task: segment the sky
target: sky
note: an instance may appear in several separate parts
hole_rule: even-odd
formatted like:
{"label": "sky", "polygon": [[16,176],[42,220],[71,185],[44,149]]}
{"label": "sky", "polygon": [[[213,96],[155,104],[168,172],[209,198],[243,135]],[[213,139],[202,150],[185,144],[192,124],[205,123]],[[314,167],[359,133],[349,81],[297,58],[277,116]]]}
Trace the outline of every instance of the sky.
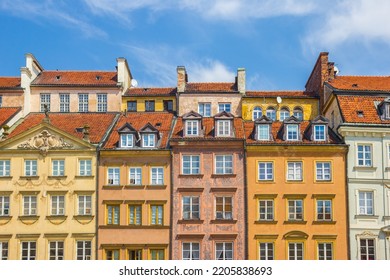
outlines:
{"label": "sky", "polygon": [[107,70],[114,71],[117,57],[126,57],[133,76],[141,87],[175,87],[177,82],[176,66],[186,66],[189,82],[233,82],[239,68],[246,68],[247,90],[303,90],[320,52],[329,52],[329,59],[338,67],[340,75],[390,75],[390,1],[386,0],[240,0],[54,0],[0,0],[0,76],[20,76],[20,67],[25,66],[25,53],[32,53],[46,70]]}

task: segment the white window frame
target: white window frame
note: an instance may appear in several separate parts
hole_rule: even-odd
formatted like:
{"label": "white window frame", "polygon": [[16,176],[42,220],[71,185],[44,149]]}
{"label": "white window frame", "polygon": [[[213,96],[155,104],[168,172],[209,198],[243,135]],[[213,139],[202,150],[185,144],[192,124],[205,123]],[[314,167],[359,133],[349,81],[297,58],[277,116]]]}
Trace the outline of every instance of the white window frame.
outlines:
{"label": "white window frame", "polygon": [[54,159],[56,160],[52,160],[52,176],[64,176],[65,174],[65,169],[64,171],[65,165],[65,160],[61,159]]}
{"label": "white window frame", "polygon": [[[272,242],[259,242],[259,260],[274,260],[274,243]],[[271,256],[269,253],[271,250]]]}
{"label": "white window frame", "polygon": [[197,196],[186,195],[182,197],[182,219],[185,220],[199,220],[200,218],[200,198],[201,197]]}
{"label": "white window frame", "polygon": [[[286,127],[286,140],[291,141],[298,141],[299,139],[299,125],[297,124],[287,124]],[[290,134],[291,132],[291,136]],[[294,137],[295,136],[297,137]]]}
{"label": "white window frame", "polygon": [[7,241],[0,241],[0,260],[8,260],[9,246],[9,242]]}
{"label": "white window frame", "polygon": [[35,195],[23,195],[23,216],[36,216],[37,214],[37,196]]}
{"label": "white window frame", "polygon": [[198,102],[198,113],[204,117],[210,117],[211,115],[211,103],[204,102],[200,102],[199,104]]}
{"label": "white window frame", "polygon": [[130,167],[129,170],[129,184],[132,185],[142,185],[142,167]]}
{"label": "white window frame", "polygon": [[289,181],[302,181],[303,179],[303,162],[301,161],[288,161],[287,164],[287,176],[286,180]]}
{"label": "white window frame", "polygon": [[[289,242],[288,245],[288,259],[291,260],[304,260],[304,242]],[[302,257],[298,256],[298,252],[301,251],[302,251]],[[291,255],[290,253],[291,249],[293,251],[294,255]],[[302,248],[297,248],[300,247]]]}
{"label": "white window frame", "polygon": [[134,135],[130,133],[126,134],[121,134],[120,137],[120,147],[125,148],[133,147],[134,139],[133,140]]}
{"label": "white window frame", "polygon": [[[375,192],[371,190],[358,190],[358,195],[357,199],[358,199],[357,203],[358,209],[358,215],[363,215],[374,216],[375,214]],[[371,194],[371,207],[367,204],[370,200],[367,196],[369,194]],[[361,205],[361,194],[364,194],[363,200],[365,204]],[[371,214],[370,211],[369,211],[371,209]]]}
{"label": "white window frame", "polygon": [[[231,196],[216,196],[215,199],[215,219],[218,220],[233,220],[233,197]],[[222,210],[220,211],[217,210],[218,205],[222,206]],[[229,199],[230,201],[230,205],[231,211],[227,210],[227,208],[229,205]],[[219,200],[222,199],[222,203],[218,203],[218,199]]]}
{"label": "white window frame", "polygon": [[[288,199],[287,204],[288,202],[288,221],[304,221],[304,200],[302,199]],[[298,202],[301,202],[301,205],[298,205]],[[301,218],[299,218],[299,215],[301,215]]]}
{"label": "white window frame", "polygon": [[92,176],[92,160],[90,159],[79,159],[79,176]]}
{"label": "white window frame", "polygon": [[25,176],[37,176],[37,160],[25,160],[24,163],[25,167],[24,172],[25,170]]}
{"label": "white window frame", "polygon": [[[317,255],[318,260],[333,260],[333,243],[331,242],[318,242],[317,245]],[[329,247],[330,245],[330,249]],[[330,254],[329,252],[330,250]]]}
{"label": "white window frame", "polygon": [[89,95],[85,93],[79,93],[78,96],[78,108],[79,112],[88,112],[89,110]]}
{"label": "white window frame", "polygon": [[220,175],[226,175],[233,174],[234,170],[233,157],[235,156],[232,154],[229,154],[225,155],[215,155],[215,174]]}
{"label": "white window frame", "polygon": [[98,93],[97,96],[97,112],[107,112],[107,94],[105,93]]}
{"label": "white window frame", "polygon": [[186,132],[186,136],[198,136],[199,134],[199,121],[197,120],[186,120],[185,122]]}
{"label": "white window frame", "polygon": [[232,136],[231,135],[231,127],[232,121],[230,120],[217,120],[217,136],[222,137]]}
{"label": "white window frame", "polygon": [[252,114],[252,119],[253,121],[261,117],[262,115],[262,108],[258,106],[257,106],[255,107],[254,108]]}
{"label": "white window frame", "polygon": [[[319,221],[332,221],[333,219],[333,203],[332,199],[327,199],[323,198],[325,199],[317,199],[316,202],[316,220]],[[325,216],[329,215],[330,217],[328,218]],[[322,212],[321,210],[322,208]]]}
{"label": "white window frame", "polygon": [[[92,241],[88,240],[76,240],[76,259],[79,260],[91,260],[92,256]],[[87,254],[87,250],[90,250],[90,254]],[[79,254],[79,249],[81,252],[81,254]]]}
{"label": "white window frame", "polygon": [[6,177],[10,176],[10,160],[3,159],[5,160],[0,160],[0,177]]}
{"label": "white window frame", "polygon": [[164,185],[164,168],[162,167],[151,167],[151,174],[150,181],[151,185]]}
{"label": "white window frame", "polygon": [[[258,180],[261,181],[273,181],[274,179],[274,163],[272,162],[258,162]],[[262,174],[261,170],[264,170],[264,178],[261,178]],[[261,165],[264,165],[264,167],[261,167]],[[269,172],[270,170],[271,168],[271,173]]]}
{"label": "white window frame", "polygon": [[[49,260],[64,260],[64,243],[66,243],[62,240],[51,240],[48,245],[49,253],[48,251]],[[52,248],[52,245],[54,245],[54,248]],[[52,254],[53,253],[55,254]]]}
{"label": "white window frame", "polygon": [[156,143],[156,135],[153,133],[143,133],[142,136],[142,146],[145,147],[155,147]]}
{"label": "white window frame", "polygon": [[91,216],[92,214],[92,196],[90,195],[78,195],[78,215],[87,216]]}
{"label": "white window frame", "polygon": [[[356,160],[357,158],[357,166],[368,167],[372,167],[373,165],[373,161],[372,163],[373,157],[373,146],[370,144],[357,144],[356,147],[356,151],[357,155]],[[359,159],[359,154],[363,155],[361,159]],[[359,151],[359,147],[362,147],[362,151]],[[366,150],[366,147],[370,148],[369,149],[369,151]]]}
{"label": "white window frame", "polygon": [[314,141],[325,141],[326,139],[326,125],[314,125],[314,133],[313,131],[314,136],[314,138],[313,136]]}
{"label": "white window frame", "polygon": [[[215,259],[218,260],[233,260],[234,258],[234,243],[232,242],[216,242],[215,245]],[[227,256],[227,255],[230,251],[231,253],[231,257]],[[231,247],[232,248],[227,248],[227,247]]]}
{"label": "white window frame", "polygon": [[0,216],[4,217],[5,216],[9,216],[10,214],[10,196],[8,195],[0,195]]}
{"label": "white window frame", "polygon": [[[193,175],[200,174],[200,155],[182,155],[182,174],[187,175]],[[188,167],[186,166],[187,164],[188,166]]]}
{"label": "white window frame", "polygon": [[[316,168],[316,181],[331,181],[332,179],[332,166],[331,162],[325,162],[327,161],[321,162],[317,161],[319,162],[315,162]],[[329,166],[326,166],[327,165]]]}
{"label": "white window frame", "polygon": [[230,113],[231,111],[231,103],[227,103],[225,102],[223,103],[218,103],[218,113],[219,113],[224,111]]}
{"label": "white window frame", "polygon": [[272,199],[259,199],[258,202],[258,220],[261,221],[273,221],[274,219],[274,200]]}
{"label": "white window frame", "polygon": [[68,93],[60,93],[59,96],[60,102],[60,106],[59,111],[62,112],[70,112],[70,94]]}
{"label": "white window frame", "polygon": [[303,121],[303,110],[301,108],[297,107],[295,108],[294,108],[293,112],[293,116],[297,118],[298,120]]}
{"label": "white window frame", "polygon": [[65,215],[65,196],[63,195],[51,195],[51,215],[56,216],[61,216]]}
{"label": "white window frame", "polygon": [[[200,260],[200,243],[198,242],[183,242],[182,245],[182,260]],[[184,245],[188,245],[188,250],[187,248],[185,249],[186,246]],[[185,254],[188,254],[188,257],[185,257]],[[196,256],[197,253],[197,258]],[[195,257],[194,255],[195,253]],[[197,246],[194,246],[195,245]]]}
{"label": "white window frame", "polygon": [[120,185],[120,168],[118,167],[109,167],[107,170],[107,184],[110,185]]}
{"label": "white window frame", "polygon": [[41,112],[45,112],[44,104],[45,105],[47,105],[47,108],[49,112],[51,108],[50,109],[51,99],[51,94],[49,93],[41,93],[40,96],[40,110]]}
{"label": "white window frame", "polygon": [[276,121],[276,109],[273,107],[268,107],[266,110],[266,116],[270,119],[274,121]]}
{"label": "white window frame", "polygon": [[281,109],[279,113],[279,119],[280,121],[284,121],[286,119],[290,117],[290,110],[288,108],[285,107],[281,108]]}
{"label": "white window frame", "polygon": [[[20,245],[21,247],[20,253],[21,255],[20,259],[23,260],[36,260],[37,252],[37,242],[35,241],[21,241]],[[26,247],[24,246],[25,244],[26,246]],[[35,246],[32,246],[33,245]],[[34,247],[36,248],[33,248]]]}
{"label": "white window frame", "polygon": [[268,124],[258,124],[257,127],[257,140],[264,141],[269,141],[270,139],[270,125]]}

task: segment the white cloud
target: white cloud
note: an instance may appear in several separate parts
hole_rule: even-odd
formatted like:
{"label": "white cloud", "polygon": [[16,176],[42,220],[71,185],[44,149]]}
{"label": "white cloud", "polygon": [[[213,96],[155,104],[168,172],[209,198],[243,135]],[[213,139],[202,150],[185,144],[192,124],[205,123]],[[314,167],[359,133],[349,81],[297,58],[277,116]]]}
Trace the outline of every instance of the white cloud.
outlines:
{"label": "white cloud", "polygon": [[200,82],[234,82],[235,78],[235,73],[228,69],[228,67],[217,60],[206,59],[203,63],[192,62],[188,64],[187,71],[189,77],[189,81]]}

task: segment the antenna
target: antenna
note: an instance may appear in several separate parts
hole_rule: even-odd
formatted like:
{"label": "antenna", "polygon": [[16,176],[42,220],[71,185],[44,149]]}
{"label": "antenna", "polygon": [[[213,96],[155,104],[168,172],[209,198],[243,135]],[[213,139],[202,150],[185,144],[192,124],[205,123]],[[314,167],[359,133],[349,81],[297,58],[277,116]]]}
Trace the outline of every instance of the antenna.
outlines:
{"label": "antenna", "polygon": [[276,99],[276,100],[278,104],[282,103],[282,99],[279,95]]}
{"label": "antenna", "polygon": [[131,87],[133,87],[133,88],[138,86],[138,84],[137,80],[133,79],[131,79]]}

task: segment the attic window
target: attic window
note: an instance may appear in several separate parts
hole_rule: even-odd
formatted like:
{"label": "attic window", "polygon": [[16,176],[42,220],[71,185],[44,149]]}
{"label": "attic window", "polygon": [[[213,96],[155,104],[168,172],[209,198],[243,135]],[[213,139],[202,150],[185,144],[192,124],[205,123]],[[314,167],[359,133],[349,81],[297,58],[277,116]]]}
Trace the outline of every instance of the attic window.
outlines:
{"label": "attic window", "polygon": [[59,76],[58,74],[56,77],[56,80],[60,80],[61,78],[60,74]]}
{"label": "attic window", "polygon": [[355,88],[359,86],[358,85],[357,83],[353,83],[355,84],[351,84],[353,85],[351,86]]}
{"label": "attic window", "polygon": [[81,133],[83,132],[84,128],[82,127],[78,127],[77,129],[76,127],[76,132]]}
{"label": "attic window", "polygon": [[157,122],[159,123],[155,123],[157,124],[154,126],[159,127],[163,124],[161,122]]}
{"label": "attic window", "polygon": [[144,90],[145,92],[149,90],[148,88],[143,88],[143,92]]}
{"label": "attic window", "polygon": [[96,80],[101,80],[103,78],[101,76],[97,75],[96,78]]}
{"label": "attic window", "polygon": [[359,111],[361,110],[357,111],[356,112],[358,117],[363,118],[364,116],[364,115],[363,111]]}

